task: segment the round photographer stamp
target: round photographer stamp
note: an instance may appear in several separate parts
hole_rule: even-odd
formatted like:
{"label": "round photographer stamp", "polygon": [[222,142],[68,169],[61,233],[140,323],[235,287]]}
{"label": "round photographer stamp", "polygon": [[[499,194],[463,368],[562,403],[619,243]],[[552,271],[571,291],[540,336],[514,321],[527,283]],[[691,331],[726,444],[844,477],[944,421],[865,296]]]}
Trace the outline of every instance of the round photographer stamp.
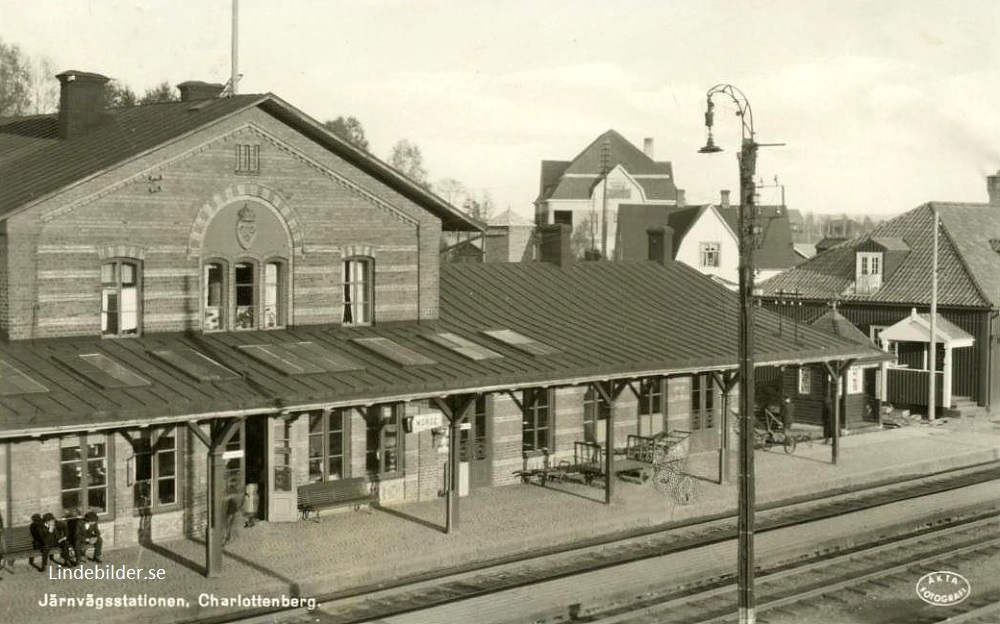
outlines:
{"label": "round photographer stamp", "polygon": [[925,602],[934,606],[951,606],[962,602],[971,594],[971,586],[968,580],[958,573],[949,571],[938,571],[926,574],[917,581],[915,587],[918,597]]}

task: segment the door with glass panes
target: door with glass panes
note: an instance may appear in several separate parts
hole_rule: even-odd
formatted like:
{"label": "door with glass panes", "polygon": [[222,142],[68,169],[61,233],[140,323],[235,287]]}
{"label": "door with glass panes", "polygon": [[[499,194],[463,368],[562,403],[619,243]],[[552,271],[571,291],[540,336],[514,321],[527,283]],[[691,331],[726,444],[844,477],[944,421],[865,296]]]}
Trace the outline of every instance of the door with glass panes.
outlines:
{"label": "door with glass panes", "polygon": [[491,413],[491,403],[487,395],[479,395],[474,404],[474,408],[470,409],[465,423],[467,427],[462,428],[459,433],[459,461],[465,464],[467,468],[470,489],[492,485]]}
{"label": "door with glass panes", "polygon": [[701,451],[714,450],[719,448],[719,407],[716,395],[717,389],[710,373],[691,375],[691,394],[690,419],[691,432],[689,452],[693,453]]}
{"label": "door with glass panes", "polygon": [[272,522],[293,521],[297,519],[297,508],[296,491],[292,466],[292,452],[290,438],[290,421],[279,417],[272,421],[268,431],[268,465],[267,494],[266,499],[268,507],[267,519]]}

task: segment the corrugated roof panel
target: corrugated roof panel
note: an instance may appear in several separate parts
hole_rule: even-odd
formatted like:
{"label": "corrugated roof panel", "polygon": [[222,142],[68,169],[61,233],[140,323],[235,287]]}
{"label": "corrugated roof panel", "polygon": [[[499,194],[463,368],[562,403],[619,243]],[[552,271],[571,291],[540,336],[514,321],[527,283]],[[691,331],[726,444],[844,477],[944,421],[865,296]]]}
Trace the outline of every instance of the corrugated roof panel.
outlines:
{"label": "corrugated roof panel", "polygon": [[428,365],[437,363],[434,360],[385,337],[353,338],[355,343],[396,363],[406,366]]}
{"label": "corrugated roof panel", "polygon": [[153,355],[188,375],[200,381],[219,381],[239,378],[238,374],[197,351],[193,349],[179,349],[173,350],[165,349],[152,351]]}
{"label": "corrugated roof panel", "polygon": [[535,356],[539,356],[552,355],[558,353],[558,350],[546,344],[512,330],[508,329],[499,329],[495,330],[483,330],[482,333],[501,342]]}
{"label": "corrugated roof panel", "polygon": [[22,371],[6,361],[0,360],[0,396],[6,396],[18,394],[41,393],[49,392],[47,388],[33,379],[29,377]]}
{"label": "corrugated roof panel", "polygon": [[496,358],[503,358],[501,354],[477,343],[451,332],[439,332],[441,333],[429,334],[424,335],[425,338],[452,351],[472,360],[478,361]]}

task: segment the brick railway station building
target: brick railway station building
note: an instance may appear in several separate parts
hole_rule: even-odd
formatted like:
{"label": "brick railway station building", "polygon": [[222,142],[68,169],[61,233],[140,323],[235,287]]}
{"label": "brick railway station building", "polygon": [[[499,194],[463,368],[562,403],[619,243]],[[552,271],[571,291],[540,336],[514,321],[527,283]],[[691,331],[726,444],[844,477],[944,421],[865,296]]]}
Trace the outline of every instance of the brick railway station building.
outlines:
{"label": "brick railway station building", "polygon": [[[103,107],[104,76],[74,71],[63,74],[59,114],[0,120],[0,507],[9,526],[24,526],[33,513],[99,513],[109,547],[206,535],[206,571],[220,572],[224,515],[248,484],[259,485],[261,518],[274,522],[297,520],[298,489],[309,484],[359,478],[376,485],[381,504],[446,497],[457,512],[458,495],[513,483],[527,453],[546,451],[554,460],[571,455],[576,440],[621,443],[623,436],[681,429],[692,431],[692,452],[724,449],[727,405],[734,405],[738,305],[733,294],[693,269],[671,261],[573,263],[567,228],[557,225],[542,229],[541,262],[442,265],[439,253],[442,231],[479,231],[476,222],[272,94],[220,97],[221,86],[194,82],[181,84],[181,101],[110,110]],[[780,332],[778,315],[762,310],[756,317],[758,365],[795,367],[840,364],[881,353],[873,348],[809,328]]]}

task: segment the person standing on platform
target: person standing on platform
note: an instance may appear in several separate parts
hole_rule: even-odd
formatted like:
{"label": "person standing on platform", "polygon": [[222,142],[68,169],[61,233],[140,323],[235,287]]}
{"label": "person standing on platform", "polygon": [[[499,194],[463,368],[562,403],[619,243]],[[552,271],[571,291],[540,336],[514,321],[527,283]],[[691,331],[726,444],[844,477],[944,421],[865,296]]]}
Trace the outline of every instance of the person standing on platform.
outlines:
{"label": "person standing on platform", "polygon": [[823,431],[824,438],[823,443],[828,445],[831,441],[834,434],[834,403],[828,391],[824,398],[822,411]]}
{"label": "person standing on platform", "polygon": [[781,414],[783,427],[783,431],[786,436],[789,435],[794,424],[794,418],[795,406],[790,397],[785,397],[781,407]]}

